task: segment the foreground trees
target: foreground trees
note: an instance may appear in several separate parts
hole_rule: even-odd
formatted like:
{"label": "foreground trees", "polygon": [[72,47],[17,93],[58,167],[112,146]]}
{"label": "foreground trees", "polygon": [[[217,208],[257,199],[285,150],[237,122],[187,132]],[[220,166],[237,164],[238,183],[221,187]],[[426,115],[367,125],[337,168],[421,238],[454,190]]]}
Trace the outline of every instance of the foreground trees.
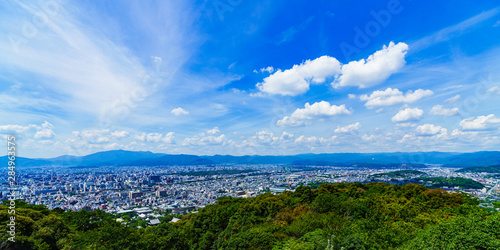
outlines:
{"label": "foreground trees", "polygon": [[[431,189],[415,184],[400,186],[381,183],[339,183],[335,184],[323,184],[314,190],[306,186],[298,187],[295,192],[287,191],[278,195],[264,194],[249,199],[226,197],[220,198],[216,204],[207,206],[195,214],[187,214],[177,223],[162,223],[157,226],[137,229],[117,223],[112,216],[101,211],[89,212],[84,211],[72,212],[50,211],[42,206],[35,206],[23,203],[17,209],[16,243],[4,243],[0,248],[23,249],[342,249],[500,249],[500,217],[478,207],[478,201],[465,194],[447,192],[441,189]],[[6,226],[8,218],[6,207],[0,205],[0,223]],[[3,241],[7,240],[6,227],[2,225],[0,233]]]}

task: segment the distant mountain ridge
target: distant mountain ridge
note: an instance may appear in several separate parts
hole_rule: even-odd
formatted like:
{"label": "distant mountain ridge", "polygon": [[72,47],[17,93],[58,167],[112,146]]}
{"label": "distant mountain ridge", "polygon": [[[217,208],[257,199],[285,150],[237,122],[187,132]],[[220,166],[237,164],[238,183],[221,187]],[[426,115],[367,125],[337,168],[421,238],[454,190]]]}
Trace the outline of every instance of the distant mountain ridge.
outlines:
{"label": "distant mountain ridge", "polygon": [[[326,166],[332,165],[365,167],[387,165],[394,167],[401,165],[419,167],[423,164],[441,164],[446,167],[466,167],[500,165],[500,151],[483,151],[471,153],[439,152],[424,152],[406,153],[402,152],[390,153],[340,153],[306,154],[274,156],[266,156],[254,155],[240,156],[224,155],[202,156],[181,154],[177,155],[160,153],[154,153],[147,151],[136,151],[114,150],[94,153],[83,156],[77,156],[65,155],[53,158],[33,158],[17,157],[17,165],[22,167],[53,166],[160,166],[193,165],[234,164],[266,164],[299,165],[307,166],[311,165]],[[0,157],[0,162],[7,163],[7,156]]]}

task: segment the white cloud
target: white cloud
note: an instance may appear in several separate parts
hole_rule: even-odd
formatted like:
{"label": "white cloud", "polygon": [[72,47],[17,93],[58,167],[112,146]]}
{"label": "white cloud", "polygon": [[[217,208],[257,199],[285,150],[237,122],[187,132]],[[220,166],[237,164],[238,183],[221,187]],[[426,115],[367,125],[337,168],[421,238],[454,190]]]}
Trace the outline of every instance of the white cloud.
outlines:
{"label": "white cloud", "polygon": [[308,103],[305,104],[305,108],[295,110],[290,116],[286,116],[282,119],[277,121],[277,126],[297,126],[302,125],[311,120],[316,118],[320,119],[337,115],[344,114],[350,114],[353,112],[346,108],[344,104],[339,106],[335,105],[330,105],[330,103],[325,101],[320,101],[322,102],[317,102],[311,105]]}
{"label": "white cloud", "polygon": [[369,56],[368,59],[362,59],[358,61],[354,61],[342,66],[342,74],[331,85],[336,88],[344,86],[357,86],[361,88],[366,88],[380,83],[386,80],[391,75],[395,73],[405,65],[405,56],[408,50],[408,45],[404,43],[393,44],[395,43],[391,41],[388,47],[384,45],[382,49]]}
{"label": "white cloud", "polygon": [[144,142],[158,142],[162,141],[166,143],[169,143],[173,141],[173,134],[175,133],[171,132],[167,133],[164,138],[163,133],[146,133],[144,132],[139,135],[134,136],[135,139]]}
{"label": "white cloud", "polygon": [[396,141],[399,143],[404,143],[414,141],[416,138],[417,137],[413,134],[406,134],[399,140]]}
{"label": "white cloud", "polygon": [[218,127],[213,127],[215,128],[206,131],[208,135],[209,134],[214,135],[220,133],[220,131]]}
{"label": "white cloud", "polygon": [[275,71],[273,67],[271,66],[269,66],[265,68],[261,68],[260,71],[261,73],[265,72],[272,73]]}
{"label": "white cloud", "polygon": [[162,138],[163,135],[160,133],[148,133],[146,136],[146,141],[151,142],[159,142]]}
{"label": "white cloud", "polygon": [[493,93],[499,95],[500,95],[500,87],[498,86],[494,86],[490,88],[486,91],[489,93]]}
{"label": "white cloud", "polygon": [[420,109],[416,108],[407,108],[403,110],[400,110],[392,119],[393,122],[400,122],[409,121],[420,120],[422,117],[424,113],[424,111]]}
{"label": "white cloud", "polygon": [[475,131],[488,130],[493,128],[497,126],[497,124],[500,124],[500,118],[496,118],[494,114],[489,114],[491,115],[485,116],[470,117],[465,119],[460,122],[460,126],[463,131]]}
{"label": "white cloud", "polygon": [[271,143],[278,139],[278,137],[274,137],[274,135],[272,132],[264,131],[258,131],[252,138],[257,140],[262,143]]}
{"label": "white cloud", "polygon": [[303,145],[311,147],[318,147],[327,146],[331,144],[331,143],[335,143],[335,141],[337,137],[335,136],[328,138],[313,136],[307,137],[303,135],[302,135],[295,140],[295,143],[299,145]]}
{"label": "white cloud", "polygon": [[[84,116],[92,115],[102,119],[120,119],[140,102],[153,93],[159,72],[153,73],[154,69],[147,69],[142,63],[145,54],[126,47],[123,43],[118,26],[106,21],[108,17],[87,18],[83,13],[94,5],[87,3],[70,4],[66,1],[50,1],[50,5],[33,2],[12,2],[3,4],[0,13],[4,21],[0,25],[0,33],[5,34],[7,38],[0,41],[0,74],[5,75],[6,64],[13,75],[29,73],[34,81],[26,81],[26,88],[34,89],[22,97],[28,102],[35,102],[42,97],[50,100],[50,96],[65,96],[56,102],[57,106],[52,104],[48,107],[33,106],[32,109],[40,113],[44,113],[52,108],[64,109],[61,111]],[[193,19],[184,18],[192,13],[188,4],[176,4],[163,2],[149,5],[131,4],[123,9],[131,20],[140,20],[134,32],[140,30],[141,36],[145,37],[152,36],[169,37],[169,39],[159,39],[147,45],[151,48],[166,48],[163,53],[169,55],[162,60],[159,56],[149,59],[159,64],[164,72],[176,72],[191,55],[197,33],[193,31]],[[156,15],[148,15],[153,9],[166,15],[160,17]],[[29,36],[23,28],[23,24],[30,27]]]}
{"label": "white cloud", "polygon": [[286,132],[282,132],[281,137],[280,135],[280,139],[281,141],[285,141],[292,140],[294,137],[294,135]]}
{"label": "white cloud", "polygon": [[367,141],[371,141],[375,139],[376,137],[375,135],[371,135],[365,134],[362,136],[362,140]]}
{"label": "white cloud", "polygon": [[208,145],[225,145],[232,142],[233,141],[228,140],[226,136],[222,134],[218,136],[210,135],[206,135],[203,133],[189,138],[185,138],[183,142],[183,145],[193,145],[197,146]]}
{"label": "white cloud", "polygon": [[46,121],[44,121],[44,123],[40,126],[43,128],[54,129],[55,127],[50,123]]}
{"label": "white cloud", "polygon": [[273,74],[267,77],[260,83],[256,85],[259,90],[266,93],[284,95],[295,96],[307,92],[310,84],[316,84],[325,82],[327,77],[332,77],[340,73],[340,62],[335,58],[327,56],[323,56],[313,60],[307,60],[299,65],[295,65],[290,69],[284,71],[278,70]]}
{"label": "white cloud", "polygon": [[354,94],[348,94],[348,98],[351,99],[355,99],[356,97],[356,95]]}
{"label": "white cloud", "polygon": [[260,132],[256,132],[254,136],[252,136],[252,139],[256,140],[258,143],[263,144],[276,144],[291,141],[294,137],[294,135],[287,132],[283,131],[280,136],[276,135],[276,137],[273,132],[265,131],[258,131]]}
{"label": "white cloud", "polygon": [[91,152],[87,150],[108,150],[107,144],[111,141],[109,137],[110,136],[109,129],[85,129],[81,131],[73,131],[72,136],[65,141],[66,145],[67,145],[72,149],[76,151],[72,153],[83,154],[87,154]]}
{"label": "white cloud", "polygon": [[120,139],[127,138],[129,136],[129,132],[125,131],[118,131],[116,130],[114,131],[109,135],[115,138]]}
{"label": "white cloud", "polygon": [[176,108],[175,108],[171,110],[171,114],[172,113],[177,116],[184,115],[190,114],[189,113],[189,111],[187,111],[180,107]]}
{"label": "white cloud", "polygon": [[163,136],[162,140],[161,138],[162,142],[169,144],[171,144],[175,143],[174,138],[174,132],[170,132],[166,134],[164,138]]}
{"label": "white cloud", "polygon": [[475,139],[477,137],[478,133],[477,131],[462,131],[458,129],[456,129],[451,132],[451,136],[453,136],[462,139]]}
{"label": "white cloud", "polygon": [[134,136],[135,139],[143,142],[146,141],[147,135],[147,134],[143,132],[142,134]]}
{"label": "white cloud", "polygon": [[494,8],[487,11],[484,11],[457,24],[444,28],[435,33],[422,38],[418,40],[411,44],[412,48],[417,51],[439,43],[447,41],[454,37],[458,36],[468,31],[474,30],[470,27],[472,27],[491,18],[495,16],[499,13],[500,9],[498,8]]}
{"label": "white cloud", "polygon": [[417,127],[416,130],[417,134],[421,136],[431,136],[439,134],[443,135],[447,134],[447,129],[440,126],[438,126],[431,124],[425,124]]}
{"label": "white cloud", "polygon": [[460,95],[456,95],[454,96],[449,98],[444,101],[444,102],[453,103],[459,100],[461,97]]}
{"label": "white cloud", "polygon": [[379,90],[375,91],[370,95],[364,95],[360,96],[360,100],[366,101],[365,106],[370,109],[375,107],[384,106],[389,106],[401,103],[412,103],[417,101],[425,97],[433,95],[433,91],[429,90],[418,89],[414,91],[410,90],[405,94],[397,89],[387,88],[386,90],[382,91]]}
{"label": "white cloud", "polygon": [[[279,69],[256,85],[260,91],[270,94],[274,94],[294,96],[305,93],[309,90],[310,84],[317,84],[324,83],[327,78],[336,77],[331,86],[336,88],[344,86],[357,86],[363,88],[373,86],[382,82],[403,67],[406,62],[404,58],[408,49],[408,45],[404,43],[395,44],[391,41],[388,47],[384,45],[382,49],[369,56],[366,60],[353,61],[343,65],[335,58],[328,56],[322,56],[313,60],[307,60],[299,65],[295,65],[291,68],[283,71]],[[261,72],[268,71],[275,68],[261,69]]]}
{"label": "white cloud", "polygon": [[443,106],[441,105],[436,105],[431,109],[430,114],[434,115],[447,116],[453,116],[458,114],[459,110],[458,108],[450,108],[452,109],[447,108],[443,108]]}
{"label": "white cloud", "polygon": [[35,135],[34,136],[35,139],[50,139],[54,137],[55,135],[55,134],[52,129],[48,128],[44,128],[44,129],[37,131]]}
{"label": "white cloud", "polygon": [[407,128],[416,127],[417,125],[417,124],[409,122],[407,123],[398,123],[394,126],[399,129],[400,128]]}
{"label": "white cloud", "polygon": [[0,125],[0,134],[18,134],[23,133],[29,130],[31,128],[36,126],[34,125],[23,126],[19,125]]}
{"label": "white cloud", "polygon": [[360,123],[359,122],[355,122],[357,123],[352,124],[342,127],[338,126],[334,131],[336,133],[347,133],[359,130],[361,127]]}

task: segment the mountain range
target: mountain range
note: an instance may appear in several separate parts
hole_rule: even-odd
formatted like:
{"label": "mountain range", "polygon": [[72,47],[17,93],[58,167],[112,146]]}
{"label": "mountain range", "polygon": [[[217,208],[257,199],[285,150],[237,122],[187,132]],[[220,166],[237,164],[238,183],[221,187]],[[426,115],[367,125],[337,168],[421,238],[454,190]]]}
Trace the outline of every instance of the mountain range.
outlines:
{"label": "mountain range", "polygon": [[[402,152],[390,153],[336,153],[314,154],[303,154],[283,156],[262,156],[258,155],[246,156],[219,155],[207,156],[188,155],[184,154],[177,155],[160,153],[154,153],[147,151],[135,151],[113,150],[100,152],[83,156],[77,156],[65,155],[53,158],[33,158],[17,157],[16,161],[17,167],[60,166],[83,166],[159,166],[192,165],[237,164],[268,164],[291,165],[309,165],[326,166],[330,165],[343,166],[374,167],[388,165],[392,166],[428,164],[439,164],[445,167],[464,167],[496,165],[500,164],[500,151],[485,151],[470,153],[442,152],[416,152],[406,153]],[[7,156],[2,156],[0,160],[5,166],[8,160]]]}

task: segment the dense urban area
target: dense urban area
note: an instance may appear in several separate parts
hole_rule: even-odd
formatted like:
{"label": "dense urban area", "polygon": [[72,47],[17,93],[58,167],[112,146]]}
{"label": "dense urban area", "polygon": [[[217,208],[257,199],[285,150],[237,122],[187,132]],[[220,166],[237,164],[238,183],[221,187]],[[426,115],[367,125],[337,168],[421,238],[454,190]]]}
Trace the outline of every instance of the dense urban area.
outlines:
{"label": "dense urban area", "polygon": [[[500,200],[500,176],[485,172],[460,171],[456,168],[448,168],[432,165],[416,170],[409,170],[403,163],[399,169],[370,169],[353,167],[313,166],[242,165],[236,166],[192,166],[158,167],[68,167],[64,168],[48,167],[27,168],[19,171],[16,198],[24,200],[31,204],[38,205],[42,204],[51,209],[60,208],[64,210],[78,211],[83,209],[89,211],[101,210],[118,216],[120,221],[127,223],[135,220],[137,225],[154,225],[160,223],[159,219],[167,214],[178,214],[195,213],[201,208],[214,203],[219,197],[228,196],[246,198],[269,192],[275,194],[288,190],[292,191],[301,185],[308,185],[315,189],[320,183],[384,182],[394,184],[417,183],[432,188],[440,188],[453,192],[463,192],[479,198],[482,206],[494,209],[493,202]],[[0,197],[6,200],[10,190],[5,180],[1,187]]]}

